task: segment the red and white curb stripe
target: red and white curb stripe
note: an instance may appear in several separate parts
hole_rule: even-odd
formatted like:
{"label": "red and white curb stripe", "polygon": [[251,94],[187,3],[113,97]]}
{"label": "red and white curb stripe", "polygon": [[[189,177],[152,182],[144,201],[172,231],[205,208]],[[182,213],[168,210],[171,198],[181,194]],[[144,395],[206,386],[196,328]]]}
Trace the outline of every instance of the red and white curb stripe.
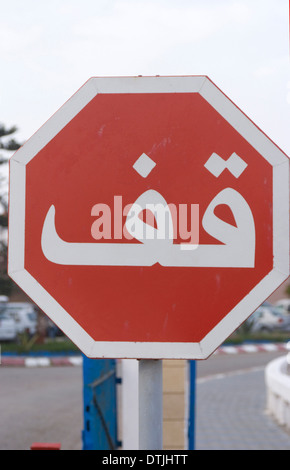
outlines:
{"label": "red and white curb stripe", "polygon": [[[83,362],[82,356],[58,357],[24,357],[2,356],[0,359],[0,365],[4,366],[8,366],[39,367],[62,366],[81,366]],[[215,351],[214,355],[219,354],[228,355],[263,352],[284,352],[288,352],[287,343],[265,343],[263,344],[248,344],[236,346],[226,345],[220,347]]]}
{"label": "red and white curb stripe", "polygon": [[62,357],[22,357],[2,356],[0,361],[0,365],[5,366],[32,367],[30,368],[37,367],[64,366],[78,366],[82,365],[82,356]]}
{"label": "red and white curb stripe", "polygon": [[214,354],[236,354],[247,353],[268,352],[273,352],[278,351],[276,352],[282,351],[280,352],[288,351],[287,347],[287,343],[263,343],[259,344],[248,344],[236,346],[225,345],[220,347],[216,350]]}

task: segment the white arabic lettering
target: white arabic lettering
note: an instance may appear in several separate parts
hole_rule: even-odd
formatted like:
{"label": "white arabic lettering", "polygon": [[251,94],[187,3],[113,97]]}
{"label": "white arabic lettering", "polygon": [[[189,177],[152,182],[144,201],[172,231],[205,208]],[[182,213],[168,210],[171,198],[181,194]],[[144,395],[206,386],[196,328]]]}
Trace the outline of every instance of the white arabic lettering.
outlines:
{"label": "white arabic lettering", "polygon": [[[149,190],[140,195],[129,211],[126,220],[126,229],[139,243],[83,243],[67,242],[61,239],[57,233],[55,226],[55,209],[52,205],[47,213],[43,227],[41,241],[42,250],[46,258],[51,262],[63,265],[120,266],[151,266],[157,263],[163,266],[172,267],[240,267],[254,268],[255,264],[255,226],[253,217],[250,207],[242,195],[232,188],[225,188],[210,202],[203,216],[202,224],[204,231],[223,244],[193,244],[187,243],[173,244],[173,225],[171,213],[165,200],[157,191]],[[230,207],[236,222],[236,227],[218,218],[214,212],[215,208],[222,203]],[[156,215],[157,228],[143,222],[138,215],[145,209],[151,210]]]}

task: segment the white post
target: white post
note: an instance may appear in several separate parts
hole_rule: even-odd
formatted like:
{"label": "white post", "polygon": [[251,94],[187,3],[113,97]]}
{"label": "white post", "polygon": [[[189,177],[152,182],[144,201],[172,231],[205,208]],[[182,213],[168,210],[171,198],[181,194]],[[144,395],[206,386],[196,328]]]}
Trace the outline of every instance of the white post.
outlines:
{"label": "white post", "polygon": [[120,419],[122,426],[121,437],[123,450],[139,450],[139,376],[139,361],[134,359],[122,359],[122,381],[121,392],[122,413]]}
{"label": "white post", "polygon": [[139,360],[139,450],[162,450],[163,446],[163,391],[162,360]]}

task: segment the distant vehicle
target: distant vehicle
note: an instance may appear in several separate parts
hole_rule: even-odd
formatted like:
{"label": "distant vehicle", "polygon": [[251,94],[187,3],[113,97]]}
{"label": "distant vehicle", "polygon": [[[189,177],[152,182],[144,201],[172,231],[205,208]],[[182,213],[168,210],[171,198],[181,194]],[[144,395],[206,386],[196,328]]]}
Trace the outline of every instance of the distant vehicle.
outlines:
{"label": "distant vehicle", "polygon": [[0,314],[0,341],[12,341],[16,339],[17,335],[17,330],[15,321],[10,317],[3,311],[1,309]]}
{"label": "distant vehicle", "polygon": [[290,299],[281,299],[275,303],[275,307],[276,307],[281,310],[284,314],[290,314]]}
{"label": "distant vehicle", "polygon": [[250,330],[253,332],[271,332],[277,330],[290,330],[290,323],[289,319],[282,314],[280,310],[274,307],[266,301],[251,315],[247,321],[250,326]]}
{"label": "distant vehicle", "polygon": [[33,304],[29,303],[11,303],[9,302],[3,306],[2,309],[9,317],[13,319],[16,325],[17,334],[21,333],[26,332],[30,335],[34,335],[37,331],[37,313],[36,309]]}

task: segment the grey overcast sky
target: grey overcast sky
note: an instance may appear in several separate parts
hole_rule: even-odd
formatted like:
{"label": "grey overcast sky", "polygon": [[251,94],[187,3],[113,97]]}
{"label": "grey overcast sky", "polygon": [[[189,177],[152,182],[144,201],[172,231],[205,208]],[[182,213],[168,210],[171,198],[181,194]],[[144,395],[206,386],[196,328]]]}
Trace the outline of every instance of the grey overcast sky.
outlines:
{"label": "grey overcast sky", "polygon": [[155,75],[187,75],[206,74],[283,150],[290,156],[290,85],[289,62],[289,23],[288,0],[49,0],[10,0],[1,2],[0,33],[0,121],[7,125],[15,124],[19,128],[17,138],[25,142],[90,76]]}

